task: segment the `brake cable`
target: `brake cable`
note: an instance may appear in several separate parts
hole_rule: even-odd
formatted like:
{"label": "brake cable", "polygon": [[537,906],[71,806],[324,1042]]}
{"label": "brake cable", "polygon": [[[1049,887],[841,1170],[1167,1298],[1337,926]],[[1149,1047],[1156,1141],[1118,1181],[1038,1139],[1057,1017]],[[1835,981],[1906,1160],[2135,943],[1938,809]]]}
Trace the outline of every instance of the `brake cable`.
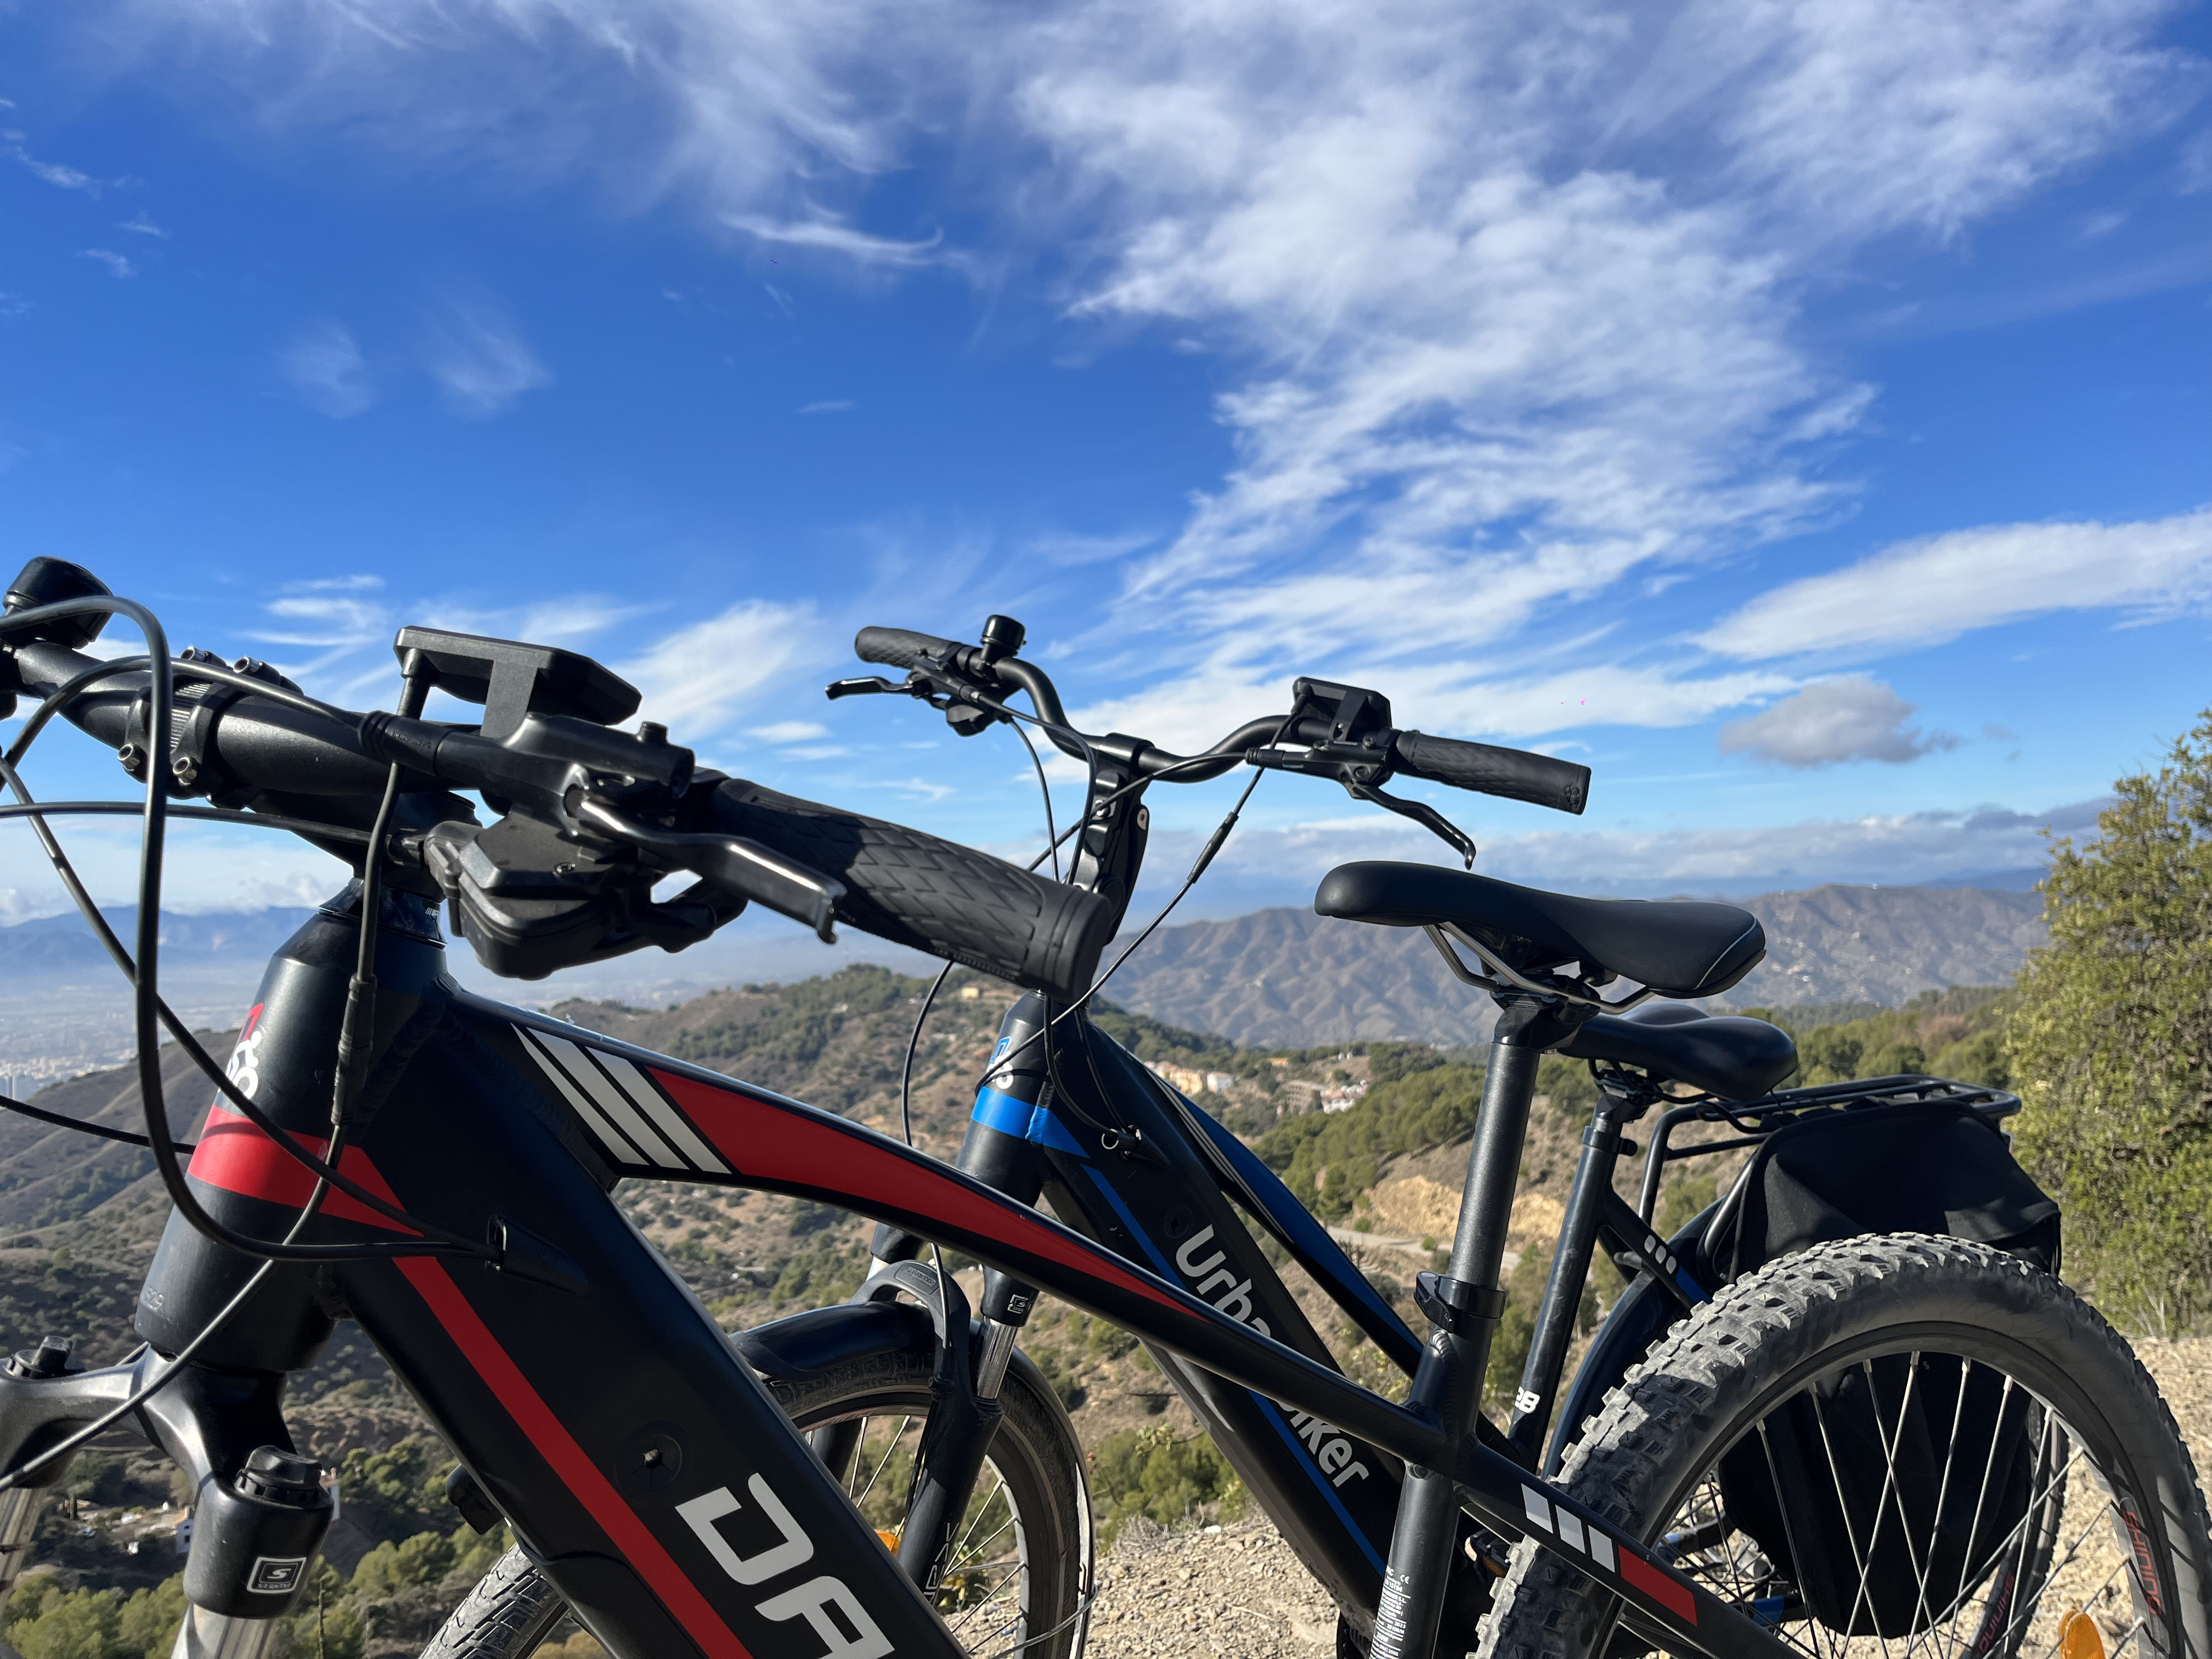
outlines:
{"label": "brake cable", "polygon": [[1246,805],[1264,773],[1255,770],[1238,799],[1209,838],[1181,886],[1163,909],[1143,928],[1136,938],[1077,1000],[1056,1015],[1051,1015],[1039,1028],[1006,1054],[994,1060],[993,1071],[1002,1069],[1057,1026],[1085,1006],[1157,930],[1197,883],[1233,831]]}
{"label": "brake cable", "polygon": [[[500,1252],[404,1214],[314,1157],[251,1102],[210,1058],[157,994],[160,900],[166,828],[173,677],[164,629],[144,605],[118,596],[97,594],[27,608],[0,617],[0,639],[32,623],[83,614],[122,615],[141,631],[149,678],[147,791],[140,854],[137,951],[125,954],[39,816],[30,819],[72,899],[133,984],[133,1020],[141,1098],[151,1150],[165,1189],[189,1225],[218,1244],[265,1261],[324,1261],[441,1255],[496,1261]],[[192,1195],[167,1134],[166,1097],[161,1072],[158,1028],[166,1024],[193,1063],[279,1148],[325,1182],[418,1234],[420,1242],[326,1245],[297,1244],[298,1224],[278,1243],[256,1239],[217,1222]],[[319,715],[348,721],[343,712],[214,664],[182,664],[185,670]],[[119,670],[112,662],[80,674],[49,696],[33,719],[41,729],[64,696]],[[18,761],[38,732],[28,721],[8,758]]]}
{"label": "brake cable", "polygon": [[[424,1235],[475,1248],[471,1241],[422,1223],[307,1152],[234,1085],[167,1003],[156,996],[157,1016],[195,1066],[215,1081],[220,1091],[269,1138],[321,1179],[331,1179],[341,1191],[397,1223]],[[58,809],[33,802],[17,769],[6,758],[0,758],[0,777],[24,802],[16,807],[0,807],[0,817],[28,817],[52,864],[95,935],[127,978],[135,974],[133,963],[82,886],[72,864],[43,822],[45,815]],[[107,1138],[118,1133],[57,1117],[52,1119]],[[241,813],[245,823],[275,824],[278,820]],[[151,1138],[133,1136],[131,1142],[151,1148]],[[365,832],[346,831],[348,838],[368,839]],[[192,1147],[173,1140],[171,1146],[183,1151]]]}

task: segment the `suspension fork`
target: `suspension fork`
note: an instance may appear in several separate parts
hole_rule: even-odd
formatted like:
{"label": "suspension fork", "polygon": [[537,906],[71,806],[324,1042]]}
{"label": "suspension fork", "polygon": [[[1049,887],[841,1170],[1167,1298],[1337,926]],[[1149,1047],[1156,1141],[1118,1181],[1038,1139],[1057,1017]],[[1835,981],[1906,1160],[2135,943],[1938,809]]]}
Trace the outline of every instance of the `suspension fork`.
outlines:
{"label": "suspension fork", "polygon": [[[942,1281],[919,1260],[925,1243],[917,1237],[883,1223],[873,1235],[870,1279],[854,1299],[863,1302],[904,1290],[932,1309],[939,1348],[932,1383],[932,1412],[917,1455],[914,1492],[899,1549],[900,1563],[925,1592],[942,1583],[957,1529],[1004,1410],[997,1401],[1018,1336],[1036,1304],[1034,1288],[996,1269],[987,1269],[980,1329],[972,1342],[967,1298],[949,1276]],[[1026,1138],[1028,1125],[1047,1099],[1050,1066],[1043,1048],[1050,1036],[1030,1041],[1049,1016],[1048,1005],[1033,993],[1019,1000],[1005,1017],[992,1058],[1014,1054],[1012,1064],[987,1071],[956,1164],[963,1172],[1024,1204],[1035,1205],[1042,1191],[1044,1166],[1037,1147]],[[834,1471],[851,1457],[859,1424],[818,1431],[815,1448]]]}

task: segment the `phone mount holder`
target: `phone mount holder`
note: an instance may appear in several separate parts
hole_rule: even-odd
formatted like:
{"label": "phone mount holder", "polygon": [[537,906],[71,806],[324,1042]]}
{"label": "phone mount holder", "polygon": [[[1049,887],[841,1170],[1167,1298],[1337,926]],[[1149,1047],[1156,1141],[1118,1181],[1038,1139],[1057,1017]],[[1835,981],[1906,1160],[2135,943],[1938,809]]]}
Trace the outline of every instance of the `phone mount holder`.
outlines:
{"label": "phone mount holder", "polygon": [[393,649],[410,678],[423,678],[457,699],[484,707],[479,735],[497,743],[515,735],[529,714],[567,716],[601,726],[611,726],[635,714],[642,700],[638,690],[592,659],[562,649],[410,625],[399,629]]}

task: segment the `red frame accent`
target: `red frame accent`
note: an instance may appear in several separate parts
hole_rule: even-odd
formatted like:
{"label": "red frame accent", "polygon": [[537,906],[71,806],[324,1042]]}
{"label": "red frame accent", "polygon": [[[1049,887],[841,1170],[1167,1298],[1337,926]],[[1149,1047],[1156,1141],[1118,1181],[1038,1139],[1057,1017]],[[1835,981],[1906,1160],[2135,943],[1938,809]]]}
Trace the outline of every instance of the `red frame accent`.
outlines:
{"label": "red frame accent", "polygon": [[557,1418],[458,1288],[442,1264],[428,1257],[404,1257],[396,1263],[466,1359],[556,1474],[709,1659],[751,1659],[750,1653]]}
{"label": "red frame accent", "polygon": [[818,1187],[821,1170],[836,1170],[839,1191],[909,1213],[922,1213],[1108,1282],[1186,1316],[1188,1310],[1143,1277],[1118,1267],[1109,1255],[1074,1245],[1010,1200],[975,1190],[961,1179],[948,1179],[943,1165],[915,1153],[730,1088],[712,1086],[692,1078],[653,1069],[651,1073],[737,1173],[796,1186]]}
{"label": "red frame accent", "polygon": [[[243,1115],[219,1104],[212,1107],[185,1173],[191,1177],[217,1188],[298,1210],[306,1207],[318,1178]],[[333,1218],[357,1222],[410,1237],[420,1237],[415,1231],[377,1212],[334,1188],[326,1194],[319,1212]],[[395,1194],[365,1152],[349,1146],[337,1166],[344,1176],[395,1207],[401,1207]],[[319,1159],[326,1157],[327,1139],[295,1133],[295,1143]]]}
{"label": "red frame accent", "polygon": [[1698,1623],[1695,1598],[1690,1590],[1627,1547],[1619,1547],[1620,1571],[1626,1583],[1692,1626]]}

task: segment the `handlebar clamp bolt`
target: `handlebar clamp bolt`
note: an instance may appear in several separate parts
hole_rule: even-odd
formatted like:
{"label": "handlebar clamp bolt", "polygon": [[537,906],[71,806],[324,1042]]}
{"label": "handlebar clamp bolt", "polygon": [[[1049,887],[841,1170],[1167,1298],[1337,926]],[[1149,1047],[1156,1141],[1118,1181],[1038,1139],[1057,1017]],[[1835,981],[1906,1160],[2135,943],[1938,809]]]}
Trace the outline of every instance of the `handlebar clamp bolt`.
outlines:
{"label": "handlebar clamp bolt", "polygon": [[144,753],[136,744],[125,743],[117,750],[118,761],[125,773],[134,778],[143,778],[144,768]]}
{"label": "handlebar clamp bolt", "polygon": [[179,755],[173,757],[171,769],[177,783],[181,787],[189,788],[197,782],[200,769],[198,763],[191,756]]}

